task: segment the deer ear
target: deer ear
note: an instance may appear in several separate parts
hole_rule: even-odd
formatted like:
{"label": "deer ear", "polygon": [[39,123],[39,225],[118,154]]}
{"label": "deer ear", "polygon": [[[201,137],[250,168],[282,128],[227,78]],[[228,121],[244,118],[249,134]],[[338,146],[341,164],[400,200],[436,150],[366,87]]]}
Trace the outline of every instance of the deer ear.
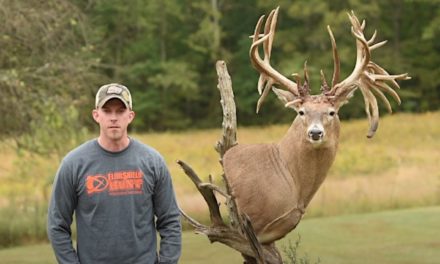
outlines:
{"label": "deer ear", "polygon": [[335,107],[338,109],[342,107],[344,105],[349,103],[349,101],[353,96],[356,89],[353,90],[348,93],[348,94],[340,96],[335,100]]}
{"label": "deer ear", "polygon": [[272,87],[273,92],[276,94],[279,99],[283,104],[287,104],[289,102],[293,101],[295,98],[294,94],[288,91],[280,89],[278,89],[274,87]]}
{"label": "deer ear", "polygon": [[297,98],[294,94],[289,91],[284,90],[275,88],[276,87],[272,87],[273,92],[274,92],[282,103],[287,107],[289,107],[295,109],[298,107],[298,102],[299,104],[302,100]]}

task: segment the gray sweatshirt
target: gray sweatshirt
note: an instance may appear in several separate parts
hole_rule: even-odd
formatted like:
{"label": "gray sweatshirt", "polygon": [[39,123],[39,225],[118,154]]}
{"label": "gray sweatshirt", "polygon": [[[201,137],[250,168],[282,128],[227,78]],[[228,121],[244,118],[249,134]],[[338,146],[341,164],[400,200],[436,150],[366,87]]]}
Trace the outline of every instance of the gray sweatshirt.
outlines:
{"label": "gray sweatshirt", "polygon": [[[48,235],[59,263],[104,264],[132,264],[177,263],[181,252],[181,227],[179,213],[169,172],[161,155],[155,150],[130,137],[130,146],[119,152],[107,152],[94,140],[88,141],[66,155],[61,164],[55,178],[48,214]],[[72,246],[71,226],[74,212],[75,212],[77,232],[77,251]],[[156,230],[160,235],[160,249],[158,255]]]}

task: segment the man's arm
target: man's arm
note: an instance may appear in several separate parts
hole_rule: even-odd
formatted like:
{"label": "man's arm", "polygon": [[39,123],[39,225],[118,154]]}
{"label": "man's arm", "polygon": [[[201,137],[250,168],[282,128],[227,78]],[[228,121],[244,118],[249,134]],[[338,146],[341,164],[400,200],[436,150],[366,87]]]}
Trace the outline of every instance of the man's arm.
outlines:
{"label": "man's arm", "polygon": [[76,252],[72,245],[71,230],[72,216],[77,203],[76,191],[73,182],[72,173],[63,162],[58,170],[57,174],[56,174],[53,186],[52,194],[49,206],[47,228],[48,236],[54,250],[55,255],[59,263],[70,263],[78,264],[80,263]]}
{"label": "man's arm", "polygon": [[171,177],[164,162],[161,169],[162,176],[161,174],[155,187],[154,200],[154,210],[157,218],[156,222],[156,226],[161,238],[159,256],[159,263],[173,264],[178,262],[181,252],[181,230],[180,215],[177,204],[172,184]]}

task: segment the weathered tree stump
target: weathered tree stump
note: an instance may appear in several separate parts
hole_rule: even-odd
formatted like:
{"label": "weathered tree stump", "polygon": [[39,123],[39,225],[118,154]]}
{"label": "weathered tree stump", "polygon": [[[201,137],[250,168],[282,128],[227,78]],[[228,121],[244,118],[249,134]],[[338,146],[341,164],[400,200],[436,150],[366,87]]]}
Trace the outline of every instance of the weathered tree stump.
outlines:
{"label": "weathered tree stump", "polygon": [[[196,233],[203,234],[207,236],[211,243],[218,242],[224,244],[241,253],[244,259],[244,263],[252,264],[255,263],[279,264],[283,263],[281,256],[274,244],[264,245],[260,244],[252,227],[252,224],[247,216],[240,213],[230,190],[226,177],[222,175],[225,185],[224,189],[215,185],[211,182],[203,183],[194,170],[182,160],[177,161],[185,173],[192,181],[205,200],[209,208],[211,224],[210,226],[203,225],[188,215],[182,210],[180,210],[181,214],[195,229]],[[220,154],[220,164],[222,164],[222,158],[226,151],[237,144],[236,133],[237,128],[236,119],[236,109],[235,105],[231,79],[224,61],[217,61],[216,67],[218,78],[218,87],[221,97],[221,103],[223,111],[223,133],[222,137],[215,146],[215,150]],[[225,223],[221,215],[218,201],[215,192],[225,197],[230,219],[229,223]]]}

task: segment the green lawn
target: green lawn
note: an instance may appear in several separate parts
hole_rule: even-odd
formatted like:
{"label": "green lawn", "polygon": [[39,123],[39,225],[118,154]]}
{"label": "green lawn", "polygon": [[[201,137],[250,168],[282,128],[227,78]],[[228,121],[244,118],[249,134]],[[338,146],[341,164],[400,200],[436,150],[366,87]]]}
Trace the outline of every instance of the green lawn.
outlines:
{"label": "green lawn", "polygon": [[[374,263],[387,264],[429,264],[439,263],[440,255],[440,206],[393,211],[389,211],[367,214],[349,215],[333,217],[307,219],[303,220],[297,229],[287,237],[278,243],[281,250],[289,241],[296,242],[299,233],[301,237],[300,253],[302,257],[306,252],[313,264],[319,256],[322,264],[368,264]],[[207,263],[211,264],[242,263],[239,254],[218,243],[210,244],[206,237],[196,235],[191,232],[185,232],[183,238],[183,254],[180,263],[197,264]],[[0,263],[11,264],[46,264],[55,263],[50,246],[46,245],[34,245],[0,250]]]}

